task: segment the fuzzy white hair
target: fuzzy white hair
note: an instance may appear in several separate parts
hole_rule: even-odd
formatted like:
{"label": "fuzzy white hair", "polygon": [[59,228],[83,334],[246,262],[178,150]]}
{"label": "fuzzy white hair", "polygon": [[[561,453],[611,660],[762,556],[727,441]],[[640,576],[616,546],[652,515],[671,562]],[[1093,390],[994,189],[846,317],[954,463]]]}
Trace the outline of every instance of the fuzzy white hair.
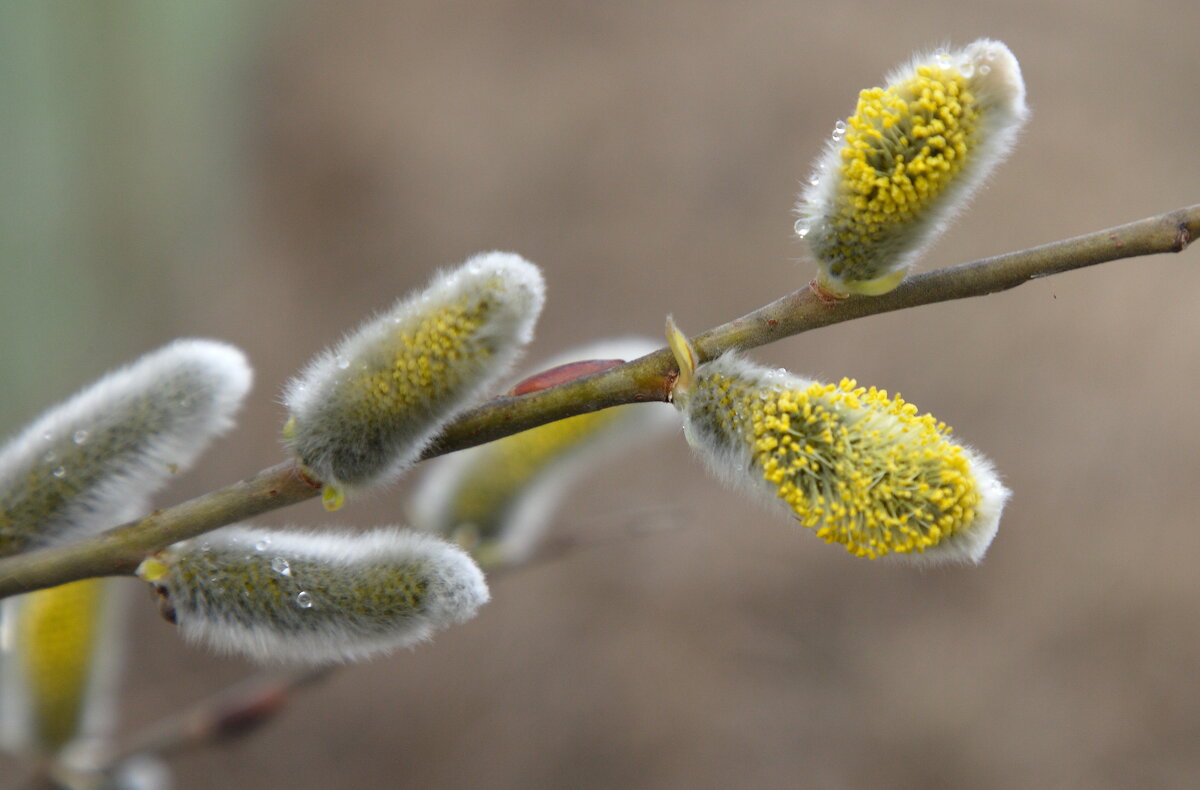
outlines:
{"label": "fuzzy white hair", "polygon": [[[369,320],[331,348],[321,352],[286,387],[283,400],[291,416],[289,447],[324,483],[342,488],[358,488],[388,482],[408,468],[447,422],[482,396],[509,370],[531,338],[544,301],[545,283],[538,267],[513,253],[491,252],[475,256],[455,270],[438,273],[427,288],[400,300],[386,311]],[[456,338],[457,346],[435,360],[445,368],[436,393],[410,390],[412,405],[404,414],[387,411],[386,395],[378,398],[379,409],[362,409],[361,382],[390,368],[398,357],[426,354],[427,350],[398,345],[400,337],[441,312],[462,304],[481,306],[486,318],[467,338]]]}
{"label": "fuzzy white hair", "polygon": [[0,556],[97,532],[133,517],[146,508],[150,497],[171,475],[190,467],[212,438],[232,427],[232,417],[251,386],[252,372],[241,350],[212,340],[186,339],[174,342],[106,376],[63,403],[47,411],[0,449]]}
{"label": "fuzzy white hair", "polygon": [[[950,222],[969,205],[972,196],[1013,148],[1030,113],[1026,100],[1026,92],[1018,60],[1003,42],[981,38],[957,51],[918,52],[910,61],[886,74],[886,86],[904,85],[915,79],[921,66],[933,65],[956,69],[965,78],[981,114],[975,142],[958,173],[908,226],[891,233],[872,254],[879,260],[871,275],[874,281],[886,280],[892,274],[895,282],[925,252]],[[836,132],[814,164],[813,175],[802,190],[796,208],[796,230],[811,246],[831,232],[826,226],[844,198],[840,193],[843,141]],[[827,262],[817,258],[825,278],[836,288],[854,289],[851,283],[827,271]]]}
{"label": "fuzzy white hair", "polygon": [[[792,510],[778,495],[778,488],[766,480],[759,471],[752,441],[723,429],[707,412],[713,405],[713,398],[706,396],[697,397],[698,391],[703,392],[704,380],[714,374],[738,381],[749,389],[765,392],[769,390],[803,391],[818,382],[785,371],[764,368],[735,353],[727,353],[714,360],[699,366],[690,392],[685,393],[675,402],[683,414],[685,434],[689,442],[714,475],[731,486],[748,492],[772,509],[781,509],[792,516]],[[1002,483],[992,463],[979,452],[957,441],[947,440],[962,449],[979,498],[972,521],[934,545],[912,552],[894,552],[883,555],[885,559],[921,565],[952,563],[979,563],[997,533],[1002,511],[1011,493]]]}
{"label": "fuzzy white hair", "polygon": [[153,581],[166,597],[185,638],[206,645],[219,652],[240,654],[261,662],[316,664],[355,660],[427,640],[436,630],[470,619],[490,597],[483,573],[464,550],[431,536],[395,528],[383,528],[364,533],[334,532],[309,533],[230,526],[171,547],[155,559],[167,567],[165,574]]}

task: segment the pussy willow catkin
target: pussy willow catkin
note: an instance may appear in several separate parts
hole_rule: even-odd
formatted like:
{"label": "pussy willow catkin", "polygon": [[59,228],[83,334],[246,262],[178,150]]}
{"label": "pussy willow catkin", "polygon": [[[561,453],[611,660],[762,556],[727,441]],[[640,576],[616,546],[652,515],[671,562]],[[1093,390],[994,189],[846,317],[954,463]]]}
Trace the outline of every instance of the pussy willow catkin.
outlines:
{"label": "pussy willow catkin", "polygon": [[98,531],[134,517],[146,508],[148,497],[172,475],[190,466],[213,437],[232,426],[231,418],[251,385],[252,373],[242,353],[228,344],[205,340],[179,340],[105,376],[67,401],[49,410],[0,449],[0,557]]}
{"label": "pussy willow catkin", "polygon": [[102,578],[82,580],[0,601],[0,626],[8,635],[7,644],[0,638],[0,747],[18,754],[54,755],[74,739],[104,737],[112,726],[115,710],[115,677],[122,653],[124,588],[119,580]]}
{"label": "pussy willow catkin", "polygon": [[862,90],[854,114],[836,125],[831,142],[817,162],[797,206],[796,232],[804,239],[818,266],[818,284],[833,295],[880,294],[896,288],[912,265],[1012,147],[1028,115],[1024,85],[1017,60],[1003,43],[983,38],[959,50],[922,54],[887,76],[887,86]]}
{"label": "pussy willow catkin", "polygon": [[184,637],[224,653],[238,653],[263,662],[320,663],[353,660],[420,642],[441,628],[470,619],[490,596],[482,573],[470,557],[459,548],[431,536],[392,528],[357,534],[333,532],[307,533],[231,526],[173,546],[144,561],[138,575],[158,588]]}
{"label": "pussy willow catkin", "polygon": [[448,420],[479,397],[505,373],[530,339],[544,300],[544,282],[537,267],[516,255],[496,252],[476,256],[458,269],[437,275],[427,289],[402,300],[317,357],[288,385],[284,398],[290,416],[283,435],[294,453],[326,486],[325,501],[330,510],[339,507],[345,490],[385,483],[407,468]]}
{"label": "pussy willow catkin", "polygon": [[[897,554],[930,561],[955,560],[978,562],[994,537],[1008,493],[988,461],[975,451],[950,439],[948,427],[897,396],[847,380],[826,384],[759,367],[731,353],[689,370],[685,353],[673,400],[682,413],[687,439],[720,478],[766,496],[827,542],[841,544],[854,555],[871,558]],[[671,343],[678,349],[687,342],[679,337]]]}

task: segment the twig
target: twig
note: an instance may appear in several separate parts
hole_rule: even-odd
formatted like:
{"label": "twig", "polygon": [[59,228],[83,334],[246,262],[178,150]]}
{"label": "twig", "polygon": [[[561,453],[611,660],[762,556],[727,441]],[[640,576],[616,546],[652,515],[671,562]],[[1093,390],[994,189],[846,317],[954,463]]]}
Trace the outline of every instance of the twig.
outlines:
{"label": "twig", "polygon": [[[1038,278],[1120,259],[1183,250],[1200,232],[1199,204],[1153,217],[1042,246],[912,276],[891,293],[875,297],[852,297],[829,304],[805,287],[740,318],[703,333],[692,339],[702,362],[728,350],[752,348],[819,327],[921,305],[995,293]],[[0,560],[0,598],[88,577],[131,573],[146,554],[203,532],[313,497],[320,489],[291,462],[262,471],[256,476],[90,538]],[[627,403],[666,400],[675,369],[671,353],[665,349],[608,370],[530,394],[494,399],[457,418],[423,456],[427,458],[477,445],[571,416]]]}
{"label": "twig", "polygon": [[236,684],[194,705],[189,709],[156,723],[140,733],[133,736],[107,759],[109,770],[135,755],[150,754],[162,757],[190,748],[238,737],[272,720],[291,699],[295,691],[327,677],[332,671],[332,666],[290,672],[255,676]]}

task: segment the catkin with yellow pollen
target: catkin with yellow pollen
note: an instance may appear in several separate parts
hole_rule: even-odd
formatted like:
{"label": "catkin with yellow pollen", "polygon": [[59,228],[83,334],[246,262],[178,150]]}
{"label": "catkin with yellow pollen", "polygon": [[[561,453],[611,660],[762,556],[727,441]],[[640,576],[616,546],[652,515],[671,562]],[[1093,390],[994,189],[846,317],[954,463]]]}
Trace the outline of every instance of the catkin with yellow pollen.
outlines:
{"label": "catkin with yellow pollen", "polygon": [[888,75],[886,86],[861,90],[855,113],[835,127],[832,141],[818,162],[797,207],[796,232],[805,240],[818,265],[817,283],[832,295],[877,295],[894,289],[949,219],[966,205],[975,189],[1007,154],[1028,115],[1024,86],[1017,60],[1002,42],[981,39],[958,51],[918,55],[910,63]]}
{"label": "catkin with yellow pollen", "polygon": [[477,256],[456,270],[437,276],[426,290],[402,300],[385,313],[369,321],[330,350],[320,353],[288,387],[284,397],[290,417],[284,431],[285,439],[298,458],[325,484],[324,501],[331,510],[340,506],[346,489],[370,486],[389,480],[409,466],[446,422],[467,406],[506,372],[531,337],[544,300],[544,283],[537,267],[514,254],[494,252]]}
{"label": "catkin with yellow pollen", "polygon": [[[856,556],[874,558],[895,554],[929,559],[979,561],[994,536],[1008,494],[985,457],[951,439],[948,427],[897,396],[844,379],[839,384],[826,384],[756,366],[735,355],[727,354],[685,373],[688,361],[684,356],[673,400],[683,414],[686,436],[716,474],[782,503],[797,520],[827,542],[840,544]],[[678,339],[671,344],[677,348],[687,341]]]}

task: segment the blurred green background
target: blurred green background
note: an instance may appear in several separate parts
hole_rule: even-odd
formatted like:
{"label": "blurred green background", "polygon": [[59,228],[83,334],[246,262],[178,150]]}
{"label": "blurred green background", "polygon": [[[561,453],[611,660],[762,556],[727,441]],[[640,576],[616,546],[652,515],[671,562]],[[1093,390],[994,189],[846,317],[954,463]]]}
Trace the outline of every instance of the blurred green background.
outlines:
{"label": "blurred green background", "polygon": [[[4,4],[0,9],[0,377],[0,432],[6,434],[105,371],[179,336],[214,336],[240,345],[257,365],[257,386],[238,429],[158,501],[166,505],[279,461],[280,385],[312,355],[372,311],[478,250],[513,249],[545,267],[550,296],[531,361],[606,335],[660,333],[666,312],[694,333],[802,286],[812,275],[791,232],[793,199],[835,121],[912,50],[988,36],[1005,40],[1022,61],[1034,116],[1015,155],[921,265],[927,269],[1067,237],[1200,201],[1197,5],[1190,0],[994,3],[600,2],[101,2]],[[866,319],[783,341],[752,354],[765,364],[897,390],[992,457],[1015,493],[991,553],[980,568],[924,570],[857,560],[711,481],[679,437],[596,472],[569,499],[556,527],[580,548],[493,581],[493,600],[475,621],[413,651],[345,670],[300,696],[272,726],[233,744],[172,759],[180,787],[396,788],[1168,788],[1192,786],[1200,770],[1197,478],[1200,416],[1188,410],[1199,381],[1200,253],[1194,250],[1039,280],[1007,294]],[[127,733],[247,674],[248,664],[189,649],[138,595],[121,727]],[[264,518],[265,523],[366,525],[403,522],[406,483],[330,517],[313,502]]]}

